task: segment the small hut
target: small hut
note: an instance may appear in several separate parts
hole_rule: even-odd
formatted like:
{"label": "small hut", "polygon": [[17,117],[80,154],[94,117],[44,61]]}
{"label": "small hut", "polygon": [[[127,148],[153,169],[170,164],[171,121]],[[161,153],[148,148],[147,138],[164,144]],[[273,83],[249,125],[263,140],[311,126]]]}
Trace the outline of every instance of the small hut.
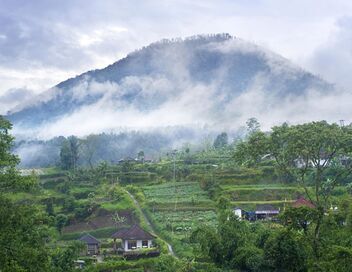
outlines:
{"label": "small hut", "polygon": [[135,225],[130,228],[126,229],[122,229],[113,234],[112,237],[114,240],[114,248],[116,252],[116,239],[121,239],[122,243],[122,250],[126,252],[127,251],[138,250],[144,248],[149,248],[153,247],[153,241],[156,237],[148,232],[139,227],[138,225]]}
{"label": "small hut", "polygon": [[87,247],[86,250],[86,254],[89,255],[95,255],[99,254],[100,245],[100,241],[96,239],[96,238],[89,234],[87,234],[78,239],[85,243]]}

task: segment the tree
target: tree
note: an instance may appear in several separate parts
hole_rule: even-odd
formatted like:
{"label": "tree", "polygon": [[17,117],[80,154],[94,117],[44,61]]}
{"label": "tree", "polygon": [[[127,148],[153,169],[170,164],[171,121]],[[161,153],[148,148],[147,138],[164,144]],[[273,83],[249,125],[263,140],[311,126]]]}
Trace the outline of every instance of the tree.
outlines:
{"label": "tree", "polygon": [[305,234],[306,232],[307,234],[309,224],[316,221],[317,211],[317,210],[312,208],[301,206],[303,207],[293,208],[289,208],[284,211],[284,213],[280,216],[284,224],[290,229],[303,230]]}
{"label": "tree", "polygon": [[99,136],[97,135],[92,134],[88,136],[82,141],[83,153],[84,154],[91,169],[93,169],[93,158],[95,153],[96,153],[99,143]]}
{"label": "tree", "polygon": [[32,177],[20,177],[15,167],[19,161],[18,157],[10,153],[14,138],[9,133],[12,127],[10,123],[1,116],[0,117],[0,198],[0,271],[8,272],[13,271],[48,271],[48,254],[45,246],[45,242],[48,238],[47,228],[44,223],[46,219],[45,214],[41,212],[34,206],[21,204],[14,202],[3,194],[5,191],[8,195],[21,190],[28,189],[35,185],[36,180]]}
{"label": "tree", "polygon": [[247,240],[250,236],[249,229],[246,222],[238,220],[232,211],[228,209],[228,204],[225,198],[218,203],[220,214],[218,218],[218,225],[217,229],[207,226],[202,226],[193,232],[190,238],[191,242],[198,245],[198,249],[201,254],[208,257],[216,264],[221,267],[234,268],[239,267],[234,259],[237,255],[237,250],[245,246]]}
{"label": "tree", "polygon": [[70,170],[72,167],[71,153],[69,144],[67,140],[65,138],[65,141],[63,141],[60,151],[60,164],[62,169],[66,170]]}
{"label": "tree", "polygon": [[45,216],[39,210],[27,205],[21,205],[13,203],[9,200],[4,198],[0,198],[0,245],[1,249],[0,254],[0,271],[48,271],[48,256],[47,249],[44,242],[49,239],[47,229],[43,222],[45,222]]}
{"label": "tree", "polygon": [[67,247],[63,248],[57,248],[52,252],[51,261],[51,269],[47,271],[58,272],[67,272],[76,271],[74,267],[74,261],[78,258],[80,251],[84,248],[84,244],[79,242],[75,242],[68,245]]}
{"label": "tree", "polygon": [[256,132],[260,131],[260,124],[256,118],[252,117],[253,118],[248,119],[246,123],[247,126],[247,130],[248,134],[252,134]]}
{"label": "tree", "polygon": [[144,162],[145,157],[144,150],[143,152],[142,150],[138,152],[137,157],[139,161]]}
{"label": "tree", "polygon": [[[319,259],[320,255],[320,231],[323,218],[324,212],[328,207],[330,197],[333,190],[337,184],[352,172],[352,165],[351,161],[343,161],[340,159],[352,156],[352,129],[349,127],[341,127],[336,124],[329,124],[325,121],[313,122],[300,125],[292,125],[284,124],[280,126],[273,127],[270,133],[257,132],[250,134],[246,140],[237,145],[235,155],[236,162],[249,165],[260,163],[263,158],[271,158],[280,172],[294,178],[294,180],[301,185],[310,201],[314,203],[318,212],[314,222],[313,249],[316,258]],[[314,188],[312,192],[308,190],[309,185]]]}
{"label": "tree", "polygon": [[252,245],[247,245],[240,248],[236,251],[236,256],[234,257],[232,266],[234,267],[238,267],[242,271],[264,271],[262,270],[264,259],[263,254],[263,250],[256,247]]}
{"label": "tree", "polygon": [[60,151],[60,155],[61,167],[66,170],[75,170],[77,166],[77,164],[79,157],[79,152],[81,143],[80,142],[78,138],[74,136],[69,136],[64,142],[63,140],[62,146]]}
{"label": "tree", "polygon": [[215,140],[213,145],[215,149],[216,148],[222,148],[228,145],[228,136],[226,132],[223,132],[217,136]]}
{"label": "tree", "polygon": [[21,177],[16,169],[16,167],[19,162],[19,158],[15,155],[10,152],[10,150],[13,146],[14,137],[8,133],[12,128],[12,124],[0,115],[0,194],[6,192],[12,192],[18,190],[25,190],[35,185],[37,181],[35,176]]}
{"label": "tree", "polygon": [[46,210],[47,214],[51,216],[54,215],[53,199],[54,198],[49,198],[45,200]]}
{"label": "tree", "polygon": [[266,243],[264,253],[264,257],[267,264],[271,271],[290,271],[294,272],[307,271],[307,255],[303,243],[300,243],[291,231],[284,230],[277,233],[270,237]]}
{"label": "tree", "polygon": [[62,214],[58,214],[55,219],[56,223],[56,227],[60,234],[62,233],[62,231],[63,227],[67,224],[68,220],[68,217],[66,215]]}

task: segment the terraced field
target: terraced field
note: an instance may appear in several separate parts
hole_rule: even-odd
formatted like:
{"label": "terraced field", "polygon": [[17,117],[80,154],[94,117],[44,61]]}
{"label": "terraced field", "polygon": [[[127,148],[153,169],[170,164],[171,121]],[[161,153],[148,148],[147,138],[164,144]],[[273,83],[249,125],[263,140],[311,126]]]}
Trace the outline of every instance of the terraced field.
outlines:
{"label": "terraced field", "polygon": [[183,240],[189,237],[192,231],[196,229],[198,226],[203,225],[215,226],[217,218],[215,211],[158,211],[153,214],[154,222],[159,226],[160,231],[167,231],[173,233],[176,239]]}
{"label": "terraced field", "polygon": [[211,202],[206,192],[200,188],[198,182],[177,182],[175,183],[169,182],[162,184],[158,185],[144,186],[143,191],[145,195],[148,202],[154,202],[164,204],[172,202],[173,203],[177,202],[178,203],[198,203]]}
{"label": "terraced field", "polygon": [[143,186],[143,191],[146,197],[147,203],[147,207],[146,211],[150,220],[155,228],[162,237],[172,244],[177,255],[181,257],[192,256],[192,250],[188,239],[193,230],[202,225],[216,225],[216,213],[214,210],[215,204],[208,196],[207,192],[201,189],[198,182],[170,182],[158,185]]}

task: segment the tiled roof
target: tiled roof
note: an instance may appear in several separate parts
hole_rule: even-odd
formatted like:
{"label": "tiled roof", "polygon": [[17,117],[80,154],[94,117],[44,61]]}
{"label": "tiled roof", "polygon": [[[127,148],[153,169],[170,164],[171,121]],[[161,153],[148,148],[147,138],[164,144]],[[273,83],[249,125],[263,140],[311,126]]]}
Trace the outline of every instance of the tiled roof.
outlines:
{"label": "tiled roof", "polygon": [[311,208],[315,208],[315,206],[311,201],[304,199],[306,198],[301,197],[300,198],[296,200],[296,201],[292,203],[292,207],[298,208],[299,207],[305,206]]}
{"label": "tiled roof", "polygon": [[273,206],[269,204],[259,204],[257,205],[256,206],[256,211],[278,211],[278,209]]}
{"label": "tiled roof", "polygon": [[122,229],[118,231],[112,235],[112,238],[117,238],[127,240],[127,239],[132,240],[150,240],[155,238],[155,236],[154,236],[148,232],[145,231],[137,225],[135,225],[128,229]]}
{"label": "tiled roof", "polygon": [[84,242],[88,244],[100,244],[100,241],[96,239],[96,238],[89,234],[87,234],[78,239],[79,240]]}

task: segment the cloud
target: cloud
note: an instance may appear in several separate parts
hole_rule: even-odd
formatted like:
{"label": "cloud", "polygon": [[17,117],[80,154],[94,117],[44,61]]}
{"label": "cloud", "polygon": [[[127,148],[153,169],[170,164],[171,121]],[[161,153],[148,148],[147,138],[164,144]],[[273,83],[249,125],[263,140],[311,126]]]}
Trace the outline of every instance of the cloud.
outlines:
{"label": "cloud", "polygon": [[[266,79],[259,76],[252,83],[245,92],[234,98],[222,106],[222,97],[215,94],[216,86],[197,84],[187,81],[187,87],[175,94],[168,93],[166,98],[162,100],[158,106],[147,110],[139,108],[137,104],[129,104],[115,101],[116,96],[122,96],[126,90],[123,85],[119,85],[109,82],[92,84],[90,88],[97,89],[105,89],[105,93],[96,103],[79,108],[74,113],[63,116],[57,121],[45,124],[36,130],[24,131],[17,129],[26,135],[42,139],[48,139],[60,135],[67,136],[72,135],[83,136],[93,133],[111,132],[116,133],[123,131],[148,131],[171,127],[184,127],[202,131],[206,130],[210,133],[225,131],[233,133],[240,131],[248,119],[254,116],[260,120],[263,129],[267,130],[271,127],[285,122],[294,123],[299,123],[322,120],[326,120],[330,122],[337,122],[342,119],[351,122],[349,118],[352,114],[352,109],[350,105],[352,94],[345,91],[338,91],[327,94],[312,89],[300,96],[290,95],[283,97],[275,93],[269,93],[264,88]],[[148,87],[149,82],[153,82],[153,86],[157,89],[157,83],[150,78],[144,78],[133,77],[133,83],[139,85],[141,89]],[[147,102],[154,94],[141,91],[141,97]],[[164,80],[159,80],[160,86],[164,86]]]}
{"label": "cloud", "polygon": [[318,73],[323,77],[339,85],[352,92],[352,79],[351,75],[352,61],[352,16],[345,16],[337,19],[335,26],[336,27],[335,31],[331,33],[327,42],[321,45],[307,61],[310,68]]}
{"label": "cloud", "polygon": [[10,89],[6,92],[4,94],[0,95],[0,115],[4,115],[11,109],[23,103],[25,103],[33,97],[33,92],[30,90],[24,88],[22,89]]}
{"label": "cloud", "polygon": [[352,98],[352,93],[343,90],[327,93],[323,93],[316,90],[312,89],[303,95],[298,96],[294,95],[289,95],[285,97],[278,97],[274,94],[271,94],[262,89],[263,79],[260,79],[252,85],[249,90],[241,95],[227,106],[224,111],[229,116],[233,116],[233,120],[225,120],[224,125],[233,128],[239,127],[244,124],[249,118],[254,117],[258,118],[264,130],[269,130],[272,126],[281,124],[285,122],[292,124],[302,123],[314,121],[326,120],[329,122],[337,123],[341,120],[345,120],[348,123],[352,122],[351,116],[352,114],[352,109],[349,104]]}
{"label": "cloud", "polygon": [[[352,3],[346,0],[326,1],[299,0],[289,2],[276,0],[262,1],[232,1],[228,0],[212,1],[199,0],[193,1],[176,1],[172,0],[160,2],[155,0],[145,1],[116,1],[112,0],[96,1],[73,0],[53,1],[38,0],[33,2],[22,0],[1,0],[0,21],[0,71],[0,80],[5,83],[0,88],[0,93],[12,88],[26,87],[38,93],[44,91],[63,80],[91,69],[101,68],[117,60],[134,50],[162,38],[183,37],[201,33],[220,33],[227,32],[245,39],[265,46],[306,67],[307,60],[316,49],[326,42],[326,38],[336,28],[334,24],[337,18],[352,13]],[[9,79],[7,72],[16,71]]]}

